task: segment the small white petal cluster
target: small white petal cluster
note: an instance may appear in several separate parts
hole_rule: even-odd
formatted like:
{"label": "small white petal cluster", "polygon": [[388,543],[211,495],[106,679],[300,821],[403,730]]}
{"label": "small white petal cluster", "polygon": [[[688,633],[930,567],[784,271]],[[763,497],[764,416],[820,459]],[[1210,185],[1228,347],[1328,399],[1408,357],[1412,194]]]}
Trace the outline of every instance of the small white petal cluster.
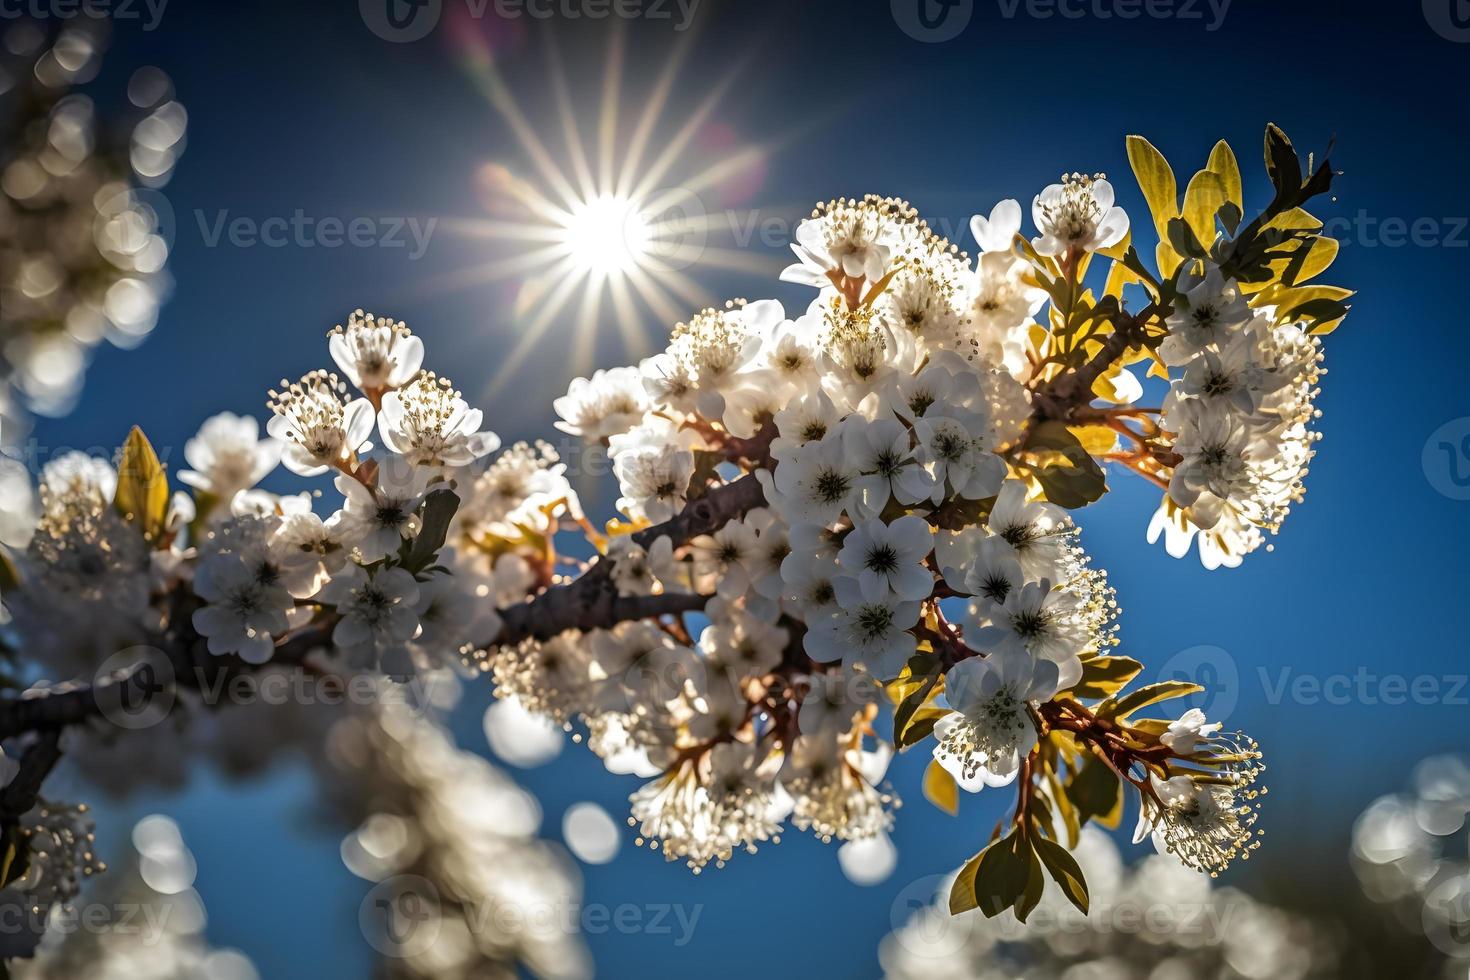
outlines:
{"label": "small white petal cluster", "polygon": [[1163,535],[1168,553],[1182,558],[1196,538],[1205,567],[1234,567],[1278,530],[1291,505],[1303,499],[1305,476],[1319,436],[1311,427],[1319,413],[1314,406],[1322,360],[1320,338],[1308,335],[1305,323],[1280,320],[1274,307],[1249,308],[1238,287],[1212,266],[1186,289],[1167,323],[1170,333],[1159,347],[1160,360],[1171,369],[1170,391],[1163,405],[1162,425],[1173,434],[1171,448],[1178,454],[1166,495],[1147,532],[1151,544]]}
{"label": "small white petal cluster", "polygon": [[[496,608],[525,598],[542,581],[517,551],[488,544],[496,533],[551,535],[561,514],[575,509],[575,498],[553,455],[520,446],[487,463],[499,441],[447,382],[421,370],[423,344],[402,324],[358,311],[330,334],[331,353],[344,373],[362,386],[353,397],[338,376],[318,370],[272,394],[267,439],[255,419],[224,413],[207,420],[185,447],[186,468],[177,477],[194,495],[176,494],[159,526],[146,534],[115,502],[126,479],[107,461],[72,452],[49,462],[41,474],[39,522],[20,563],[27,585],[15,602],[18,630],[56,661],[83,669],[131,642],[142,643],[173,613],[167,596],[180,587],[192,593],[190,621],[210,653],[258,665],[272,660],[279,648],[314,623],[350,661],[393,668],[458,664],[462,646],[484,642],[500,628]],[[332,474],[337,506],[318,507],[320,493],[282,496],[258,488],[280,462],[302,477]],[[451,503],[430,520],[431,497],[452,491]],[[438,547],[417,554],[419,538],[432,530]],[[375,427],[383,444],[379,451],[368,441]]]}

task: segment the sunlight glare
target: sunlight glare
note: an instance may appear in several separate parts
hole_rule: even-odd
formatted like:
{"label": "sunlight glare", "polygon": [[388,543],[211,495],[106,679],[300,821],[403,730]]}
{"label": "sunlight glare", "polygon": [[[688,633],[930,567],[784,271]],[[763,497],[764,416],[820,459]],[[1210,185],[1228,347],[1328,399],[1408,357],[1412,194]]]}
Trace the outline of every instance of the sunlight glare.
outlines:
{"label": "sunlight glare", "polygon": [[649,223],[638,203],[626,197],[615,195],[600,195],[574,206],[566,226],[565,242],[572,258],[579,268],[596,276],[607,277],[627,273],[637,268],[648,254],[652,237]]}

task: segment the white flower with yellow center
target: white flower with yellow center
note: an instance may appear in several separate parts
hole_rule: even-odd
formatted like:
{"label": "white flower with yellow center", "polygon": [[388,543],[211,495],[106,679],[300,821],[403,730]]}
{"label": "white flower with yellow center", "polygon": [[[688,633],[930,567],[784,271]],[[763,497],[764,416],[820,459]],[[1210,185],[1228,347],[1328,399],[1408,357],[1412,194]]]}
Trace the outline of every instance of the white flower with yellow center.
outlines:
{"label": "white flower with yellow center", "polygon": [[417,375],[423,363],[424,349],[422,341],[411,333],[403,322],[372,315],[359,309],[352,313],[346,326],[338,325],[329,334],[329,351],[342,374],[361,391],[374,393],[403,386]]}
{"label": "white flower with yellow center", "polygon": [[1040,255],[1063,256],[1072,250],[1089,251],[1110,247],[1123,239],[1129,228],[1129,220],[1122,208],[1114,206],[1114,192],[1109,182],[1100,174],[1093,177],[1075,173],[1063,177],[1063,182],[1049,185],[1035,198],[1032,206],[1033,220],[1041,235],[1033,240],[1033,246]]}
{"label": "white flower with yellow center", "polygon": [[1037,744],[1038,733],[1029,711],[1030,703],[1048,700],[1058,691],[1059,676],[1056,664],[1045,660],[1036,660],[1022,652],[1008,651],[961,661],[946,673],[944,699],[952,710],[935,723],[934,759],[967,791],[976,792],[986,786],[1005,786],[1015,779],[1021,762]]}
{"label": "white flower with yellow center", "polygon": [[457,467],[466,465],[498,448],[501,440],[492,432],[479,431],[484,416],[479,409],[471,409],[448,379],[436,378],[432,372],[424,372],[408,385],[384,396],[378,419],[378,429],[385,447],[416,465],[438,467]]}
{"label": "white flower with yellow center", "polygon": [[364,446],[372,432],[375,414],[371,403],[365,398],[343,401],[344,386],[336,376],[316,370],[293,384],[282,381],[282,391],[270,391],[270,407],[274,415],[267,425],[268,434],[284,444],[282,460],[289,470],[301,476],[315,476],[345,464]]}

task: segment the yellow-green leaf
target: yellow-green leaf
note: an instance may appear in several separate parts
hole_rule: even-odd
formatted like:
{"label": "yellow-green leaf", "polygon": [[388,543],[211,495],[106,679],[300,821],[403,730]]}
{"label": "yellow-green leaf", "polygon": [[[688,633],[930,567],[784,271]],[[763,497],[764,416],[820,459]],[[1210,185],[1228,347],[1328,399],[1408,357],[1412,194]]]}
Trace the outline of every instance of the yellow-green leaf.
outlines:
{"label": "yellow-green leaf", "polygon": [[1072,854],[1058,843],[1043,837],[1037,837],[1032,843],[1041,862],[1069,899],[1082,913],[1087,913],[1089,905],[1089,894],[1084,875]]}
{"label": "yellow-green leaf", "polygon": [[19,587],[19,575],[13,560],[9,552],[4,546],[0,544],[0,591],[8,592]]}
{"label": "yellow-green leaf", "polygon": [[147,539],[153,540],[163,528],[169,501],[169,488],[166,473],[148,439],[139,428],[133,427],[122,449],[114,507],[127,521],[137,527]]}
{"label": "yellow-green leaf", "polygon": [[937,807],[953,816],[958,813],[959,799],[958,787],[952,775],[936,761],[930,761],[923,778],[923,792],[926,798]]}
{"label": "yellow-green leaf", "polygon": [[1169,219],[1178,216],[1178,194],[1176,181],[1170,165],[1160,152],[1144,136],[1130,135],[1126,139],[1127,152],[1131,167],[1148,204],[1157,231],[1161,238],[1167,237],[1165,230]]}
{"label": "yellow-green leaf", "polygon": [[1169,220],[1178,216],[1178,191],[1175,177],[1166,159],[1148,140],[1140,136],[1130,135],[1126,141],[1130,164],[1148,205],[1159,240],[1156,249],[1156,260],[1160,273],[1167,278],[1183,260],[1169,243],[1167,228]]}
{"label": "yellow-green leaf", "polygon": [[1081,678],[1071,691],[1073,697],[1088,699],[1100,699],[1110,696],[1118,691],[1141,672],[1143,665],[1137,661],[1123,656],[1110,657],[1097,657],[1084,663]]}
{"label": "yellow-green leaf", "polygon": [[1198,242],[1208,250],[1216,238],[1215,217],[1219,208],[1229,200],[1227,189],[1221,176],[1210,170],[1202,170],[1192,178],[1186,191],[1183,209],[1183,218],[1189,226]]}
{"label": "yellow-green leaf", "polygon": [[1120,719],[1135,711],[1152,704],[1201,692],[1205,689],[1200,685],[1188,681],[1171,680],[1156,683],[1139,688],[1120,698],[1109,700],[1099,707],[1098,715],[1106,717]]}
{"label": "yellow-green leaf", "polygon": [[1242,179],[1236,156],[1230,146],[1224,140],[1220,140],[1212,150],[1206,168],[1220,176],[1228,199],[1243,211],[1244,207]]}

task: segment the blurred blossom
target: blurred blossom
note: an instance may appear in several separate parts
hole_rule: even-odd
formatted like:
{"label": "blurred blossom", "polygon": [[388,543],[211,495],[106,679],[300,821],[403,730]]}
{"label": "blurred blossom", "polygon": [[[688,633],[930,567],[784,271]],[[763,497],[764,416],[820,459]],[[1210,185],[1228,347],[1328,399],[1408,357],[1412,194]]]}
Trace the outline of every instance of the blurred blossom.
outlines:
{"label": "blurred blossom", "polygon": [[[381,975],[397,978],[461,978],[516,975],[518,965],[545,979],[590,976],[590,962],[575,929],[581,887],[574,870],[561,855],[534,837],[542,815],[536,800],[484,759],[457,748],[438,724],[398,706],[388,706],[339,721],[329,735],[327,756],[334,788],[346,813],[361,820],[342,845],[343,860],[353,873],[378,883],[364,902],[362,923],[367,941],[384,956]],[[411,920],[385,929],[377,902],[389,909],[411,905]]]}
{"label": "blurred blossom", "polygon": [[896,928],[880,945],[879,955],[886,977],[934,980],[1010,980],[1015,977],[1102,980],[1172,980],[1176,978],[1255,978],[1279,980],[1338,976],[1336,946],[1319,927],[1297,915],[1261,903],[1234,889],[1214,887],[1209,876],[1189,870],[1167,856],[1151,856],[1130,867],[1124,865],[1115,842],[1103,832],[1087,827],[1074,854],[1086,876],[1091,894],[1091,910],[1085,917],[1058,892],[1048,891],[1025,925],[1008,912],[989,920],[977,909],[951,917],[946,904],[952,878],[924,880],[935,884],[934,901],[907,916],[913,886],[901,894],[892,911]]}
{"label": "blurred blossom", "polygon": [[1470,969],[1470,845],[1470,834],[1466,830],[1466,818],[1470,813],[1470,767],[1463,758],[1439,755],[1422,760],[1414,769],[1410,792],[1377,798],[1361,813],[1353,828],[1351,859],[1364,893],[1372,900],[1389,907],[1395,921],[1411,934],[1424,935],[1443,958],[1443,977],[1464,977]]}
{"label": "blurred blossom", "polygon": [[212,949],[203,934],[208,919],[200,896],[192,887],[197,866],[175,823],[169,817],[154,815],[143,818],[134,828],[132,841],[135,851],[129,867],[111,869],[74,918],[48,931],[34,959],[12,961],[10,975],[20,980],[86,977],[96,980],[258,980],[259,974],[240,951]]}
{"label": "blurred blossom", "polygon": [[491,748],[499,758],[512,765],[522,768],[533,768],[547,763],[560,754],[564,743],[564,734],[561,727],[546,717],[528,712],[514,697],[494,702],[487,708],[484,718],[484,729]]}
{"label": "blurred blossom", "polygon": [[589,864],[605,864],[614,859],[620,850],[622,830],[606,811],[596,803],[582,802],[569,807],[563,818],[563,836],[569,848],[578,859]]}
{"label": "blurred blossom", "polygon": [[872,837],[845,842],[838,850],[837,856],[840,868],[848,879],[858,885],[876,885],[888,879],[897,865],[898,852],[891,839],[885,832]]}
{"label": "blurred blossom", "polygon": [[[164,199],[152,189],[165,185],[185,145],[188,113],[172,96],[172,85],[158,69],[141,69],[128,88],[135,111],[126,119],[101,117],[92,99],[72,89],[96,75],[106,34],[101,21],[73,21],[50,36],[32,23],[15,24],[5,33],[0,58],[0,97],[9,103],[0,168],[0,397],[13,389],[27,408],[47,414],[67,412],[78,394],[92,348],[105,341],[124,347],[134,347],[151,332],[170,284],[165,270],[173,219]],[[12,429],[4,433],[7,445],[20,433]]]}

